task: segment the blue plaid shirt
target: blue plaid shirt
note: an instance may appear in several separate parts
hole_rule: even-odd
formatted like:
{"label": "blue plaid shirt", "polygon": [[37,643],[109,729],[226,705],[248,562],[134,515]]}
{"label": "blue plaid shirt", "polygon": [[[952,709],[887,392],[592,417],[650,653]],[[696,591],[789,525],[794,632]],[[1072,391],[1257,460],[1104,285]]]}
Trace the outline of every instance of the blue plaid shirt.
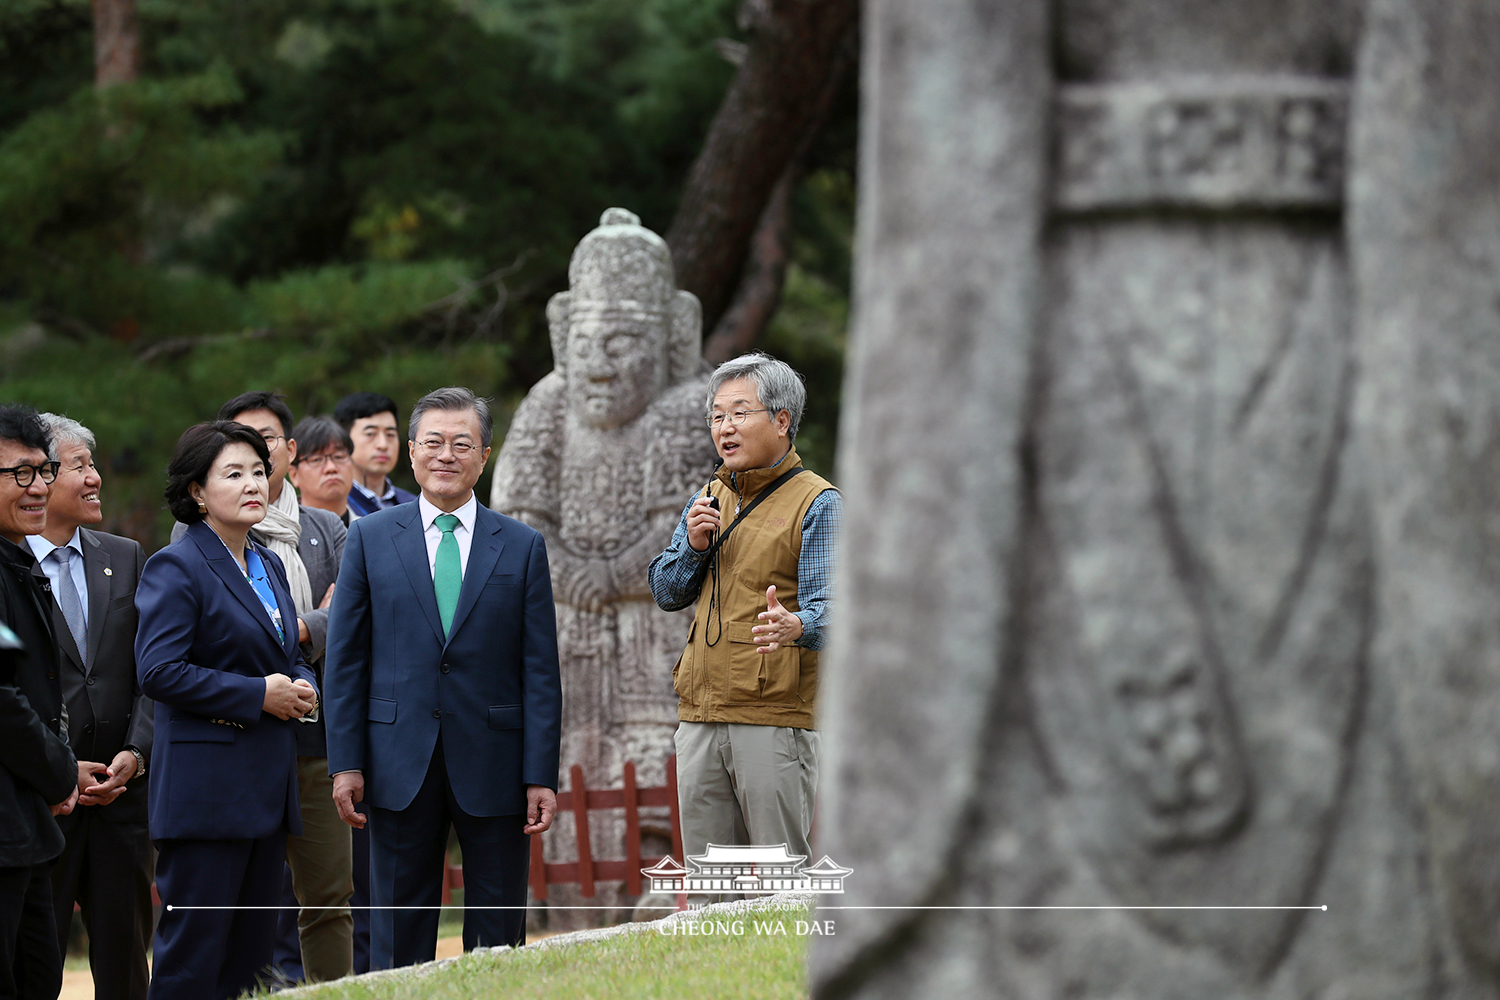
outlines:
{"label": "blue plaid shirt", "polygon": [[[798,568],[797,616],[802,620],[803,636],[794,644],[814,650],[823,649],[832,607],[832,578],[836,559],[842,512],[842,497],[836,489],[827,489],[814,498],[802,523],[802,545]],[[682,610],[696,602],[700,590],[694,586],[694,577],[706,554],[693,550],[687,540],[687,514],[697,497],[696,493],[687,503],[668,547],[652,561],[648,569],[649,584],[657,604],[666,611]]]}

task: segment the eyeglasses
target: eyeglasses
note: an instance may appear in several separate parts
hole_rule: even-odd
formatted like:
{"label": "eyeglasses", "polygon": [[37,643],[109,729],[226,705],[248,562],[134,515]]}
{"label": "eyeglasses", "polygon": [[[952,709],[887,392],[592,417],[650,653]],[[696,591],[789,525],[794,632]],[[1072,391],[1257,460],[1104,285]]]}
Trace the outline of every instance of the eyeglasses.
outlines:
{"label": "eyeglasses", "polygon": [[706,419],[711,430],[718,430],[726,421],[735,426],[742,426],[751,414],[762,412],[771,412],[770,408],[751,410],[738,410],[731,413],[713,414]]}
{"label": "eyeglasses", "polygon": [[351,456],[346,452],[340,451],[339,452],[325,453],[314,455],[299,456],[295,464],[299,465],[306,464],[321,466],[331,463],[338,467],[348,464],[351,460]]}
{"label": "eyeglasses", "polygon": [[278,447],[280,442],[287,440],[286,435],[264,434],[262,436],[266,444],[268,451],[275,451]]}
{"label": "eyeglasses", "polygon": [[18,487],[23,488],[29,487],[39,474],[44,483],[50,484],[55,481],[61,463],[57,461],[50,461],[37,465],[22,465],[6,468],[0,468],[0,474],[8,473],[13,477]]}
{"label": "eyeglasses", "polygon": [[463,460],[476,450],[476,446],[471,443],[461,441],[455,442],[448,442],[440,439],[430,438],[418,442],[418,446],[424,454],[430,457],[439,457],[444,450],[451,447],[455,459]]}

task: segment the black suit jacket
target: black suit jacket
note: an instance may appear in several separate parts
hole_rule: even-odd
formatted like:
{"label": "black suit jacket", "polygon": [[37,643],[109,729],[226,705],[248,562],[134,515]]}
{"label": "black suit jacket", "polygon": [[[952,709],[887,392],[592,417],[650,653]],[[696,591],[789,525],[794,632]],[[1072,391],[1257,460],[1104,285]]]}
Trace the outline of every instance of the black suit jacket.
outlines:
{"label": "black suit jacket", "polygon": [[0,620],[13,630],[23,648],[0,653],[0,867],[31,866],[54,858],[63,851],[63,836],[48,807],[66,799],[77,784],[77,766],[71,750],[59,734],[62,701],[57,674],[57,656],[44,594],[32,572],[36,562],[30,550],[0,537]]}
{"label": "black suit jacket", "polygon": [[62,693],[68,709],[68,740],[77,758],[107,765],[128,745],[138,748],[147,761],[147,777],[132,779],[116,801],[104,806],[82,806],[59,821],[65,833],[84,811],[97,811],[101,817],[116,822],[146,822],[153,725],[153,704],[140,690],[133,651],[139,616],[134,602],[136,587],[146,557],[140,544],[133,540],[84,528],[80,532],[88,599],[87,659],[82,658],[55,598],[52,603],[53,626],[61,654],[60,673]]}

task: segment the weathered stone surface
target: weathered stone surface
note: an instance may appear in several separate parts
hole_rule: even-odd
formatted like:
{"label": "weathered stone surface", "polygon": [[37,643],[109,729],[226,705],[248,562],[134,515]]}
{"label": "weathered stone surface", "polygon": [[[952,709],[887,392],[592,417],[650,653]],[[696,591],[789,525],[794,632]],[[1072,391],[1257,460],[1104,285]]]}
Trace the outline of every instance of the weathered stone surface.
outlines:
{"label": "weathered stone surface", "polygon": [[[647,586],[646,565],[666,546],[689,494],[709,478],[714,452],[704,421],[708,367],[700,356],[701,328],[697,299],[675,287],[670,256],[663,241],[623,209],[610,209],[576,249],[569,271],[570,290],[556,294],[548,305],[555,369],[530,390],[513,420],[497,462],[490,505],[539,529],[547,539],[556,603],[564,699],[562,764],[565,787],[571,765],[581,764],[590,787],[619,787],[624,762],[635,760],[639,785],[663,785],[677,718],[670,676],[692,613],[668,614],[657,609]],[[589,821],[595,858],[624,858],[623,816],[596,812]],[[547,836],[549,862],[577,859],[572,815],[564,815]],[[578,905],[629,905],[620,891],[601,885],[601,895],[591,901],[560,887],[552,901]],[[553,929],[598,922],[603,912],[556,911],[547,925]],[[661,851],[671,844],[665,809],[643,813],[643,827],[658,831]]]}
{"label": "weathered stone surface", "polygon": [[946,0],[924,5],[878,0],[866,5],[857,313],[840,455],[848,535],[824,701],[827,754],[818,848],[851,869],[844,902],[880,908],[842,913],[838,936],[814,944],[815,996],[1196,997],[1495,997],[1500,991],[1500,309],[1500,6],[1487,0],[1203,4],[1184,0]]}

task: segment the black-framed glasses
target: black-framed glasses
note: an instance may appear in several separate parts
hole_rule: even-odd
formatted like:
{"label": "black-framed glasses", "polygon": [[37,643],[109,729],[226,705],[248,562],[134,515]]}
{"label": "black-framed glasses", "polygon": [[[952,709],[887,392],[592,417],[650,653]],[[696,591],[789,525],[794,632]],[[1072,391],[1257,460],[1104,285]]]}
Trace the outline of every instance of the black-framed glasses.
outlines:
{"label": "black-framed glasses", "polygon": [[39,474],[44,483],[50,484],[55,481],[60,467],[60,461],[49,461],[38,465],[18,465],[14,467],[0,468],[0,474],[11,474],[19,488],[28,488]]}
{"label": "black-framed glasses", "polygon": [[267,434],[263,434],[262,437],[267,447],[268,451],[272,451],[276,450],[281,442],[287,440],[286,435]]}
{"label": "black-framed glasses", "polygon": [[751,414],[762,412],[772,412],[769,408],[748,410],[737,410],[730,413],[713,414],[707,418],[708,426],[712,429],[718,429],[726,420],[735,426],[742,426]]}

